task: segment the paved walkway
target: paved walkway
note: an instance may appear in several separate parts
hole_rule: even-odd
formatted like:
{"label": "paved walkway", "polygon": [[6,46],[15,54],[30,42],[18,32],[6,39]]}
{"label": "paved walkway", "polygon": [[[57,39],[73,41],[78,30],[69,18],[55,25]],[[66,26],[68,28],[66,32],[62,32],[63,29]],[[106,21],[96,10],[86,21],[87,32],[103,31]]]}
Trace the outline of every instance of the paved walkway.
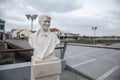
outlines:
{"label": "paved walkway", "polygon": [[68,70],[64,70],[63,73],[62,73],[60,78],[62,78],[59,80],[89,80],[80,75]]}
{"label": "paved walkway", "polygon": [[96,80],[120,80],[120,50],[111,49],[95,48],[91,47],[75,46],[68,46],[67,49],[65,57],[67,64],[67,65],[69,68],[75,70],[73,71],[80,73],[78,74],[82,74],[91,79]]}
{"label": "paved walkway", "polygon": [[[75,46],[76,44],[74,46],[70,45],[68,45],[65,55],[65,59],[67,63],[68,68],[72,70],[89,78],[95,80],[120,80],[120,50],[111,49],[101,48],[92,47],[88,47],[78,46],[80,45]],[[22,42],[18,42],[20,43],[17,43],[17,45],[21,44],[23,45],[19,45],[22,46],[29,48],[28,44],[27,47],[26,44],[27,43]],[[25,43],[23,44],[21,43]]]}

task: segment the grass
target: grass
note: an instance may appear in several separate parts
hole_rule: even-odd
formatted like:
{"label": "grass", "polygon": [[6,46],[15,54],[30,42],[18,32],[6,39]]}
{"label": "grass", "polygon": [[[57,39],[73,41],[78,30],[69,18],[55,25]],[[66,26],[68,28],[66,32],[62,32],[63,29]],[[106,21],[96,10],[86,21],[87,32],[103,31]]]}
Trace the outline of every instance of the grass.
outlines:
{"label": "grass", "polygon": [[[109,45],[115,43],[120,43],[120,40],[96,40],[96,44],[102,44]],[[95,42],[92,40],[71,40],[67,42],[71,43],[75,43],[86,44],[93,44]]]}

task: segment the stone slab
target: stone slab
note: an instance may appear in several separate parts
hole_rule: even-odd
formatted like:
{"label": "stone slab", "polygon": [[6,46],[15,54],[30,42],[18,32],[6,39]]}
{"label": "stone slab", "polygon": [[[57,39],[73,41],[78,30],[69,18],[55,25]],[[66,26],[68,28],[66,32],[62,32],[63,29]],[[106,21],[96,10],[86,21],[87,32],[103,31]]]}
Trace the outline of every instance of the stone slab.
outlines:
{"label": "stone slab", "polygon": [[54,61],[60,61],[58,58],[53,55],[51,56],[49,57],[51,58],[46,59],[39,61],[41,60],[35,60],[33,56],[32,57],[32,62],[34,65],[36,64],[40,64],[44,63],[42,64]]}
{"label": "stone slab", "polygon": [[30,70],[31,62],[27,62],[23,63],[20,63],[12,64],[0,65],[0,80],[30,80]]}
{"label": "stone slab", "polygon": [[43,60],[40,61],[39,59],[39,61],[34,59],[34,57],[32,57],[32,61],[31,72],[31,79],[35,80],[33,79],[35,78],[41,78],[39,77],[43,78],[41,77],[47,77],[52,75],[56,75],[61,73],[61,60],[54,56],[50,56],[50,58]]}
{"label": "stone slab", "polygon": [[89,60],[93,58],[91,57],[81,57],[81,55],[77,55],[77,56],[74,57],[74,56],[70,58],[66,58],[65,61],[66,59],[66,64],[69,65],[73,65],[81,63]]}
{"label": "stone slab", "polygon": [[[96,60],[91,62],[78,66],[74,67],[71,67],[71,68],[79,73],[84,75],[89,78],[95,80],[97,79],[110,70],[114,67],[114,65],[109,63],[107,63],[107,61],[100,60]],[[67,65],[70,66],[72,65]]]}
{"label": "stone slab", "polygon": [[118,69],[106,78],[104,79],[107,80],[120,80],[120,68],[118,68]]}
{"label": "stone slab", "polygon": [[52,75],[44,77],[37,78],[34,80],[60,80],[60,74],[55,74],[57,75]]}

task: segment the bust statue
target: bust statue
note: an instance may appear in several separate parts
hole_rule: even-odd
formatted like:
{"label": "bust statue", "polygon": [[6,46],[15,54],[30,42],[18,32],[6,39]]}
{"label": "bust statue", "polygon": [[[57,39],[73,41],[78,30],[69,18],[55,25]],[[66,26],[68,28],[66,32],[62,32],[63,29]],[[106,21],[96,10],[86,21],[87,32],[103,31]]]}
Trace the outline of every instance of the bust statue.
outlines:
{"label": "bust statue", "polygon": [[30,45],[33,49],[33,56],[31,57],[33,57],[35,61],[43,60],[49,58],[49,56],[53,54],[54,49],[56,46],[56,45],[60,43],[60,41],[55,34],[50,31],[50,29],[51,17],[48,15],[42,15],[38,18],[40,19],[38,20],[41,27],[38,31],[30,35],[29,42]]}

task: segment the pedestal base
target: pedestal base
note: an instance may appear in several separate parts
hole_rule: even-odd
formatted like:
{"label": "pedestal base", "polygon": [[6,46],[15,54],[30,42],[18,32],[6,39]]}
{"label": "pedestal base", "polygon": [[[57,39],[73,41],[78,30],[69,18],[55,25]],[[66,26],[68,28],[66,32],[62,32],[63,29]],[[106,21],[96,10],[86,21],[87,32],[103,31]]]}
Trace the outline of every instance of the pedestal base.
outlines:
{"label": "pedestal base", "polygon": [[58,74],[56,75],[52,75],[44,77],[34,79],[37,80],[60,80],[60,75]]}
{"label": "pedestal base", "polygon": [[53,58],[52,56],[52,58],[43,60],[41,61],[34,61],[34,58],[32,58],[31,75],[31,80],[60,80],[61,66],[61,61],[56,57]]}

